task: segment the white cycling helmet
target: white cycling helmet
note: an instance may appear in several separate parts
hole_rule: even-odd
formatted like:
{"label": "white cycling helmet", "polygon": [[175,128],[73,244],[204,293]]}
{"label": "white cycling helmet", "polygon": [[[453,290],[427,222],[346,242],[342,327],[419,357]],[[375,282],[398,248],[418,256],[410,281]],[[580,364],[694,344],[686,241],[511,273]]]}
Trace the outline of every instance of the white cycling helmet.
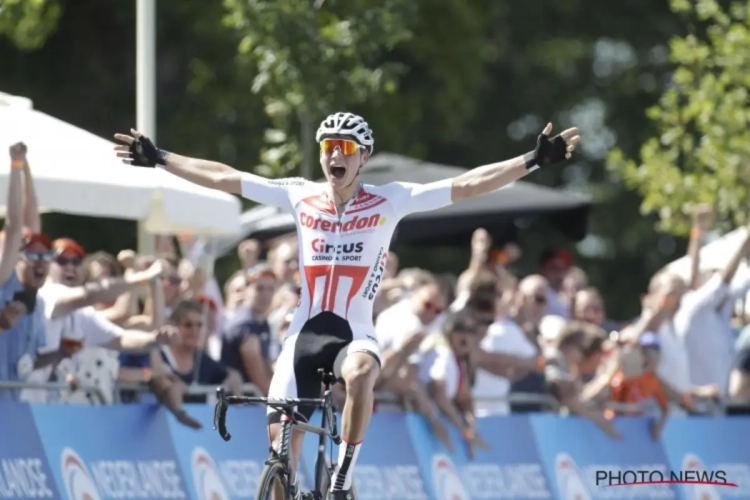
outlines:
{"label": "white cycling helmet", "polygon": [[326,119],[321,122],[316,134],[316,143],[328,136],[348,136],[353,138],[355,142],[367,148],[371,155],[374,145],[374,140],[372,131],[367,123],[361,116],[346,112],[339,112],[329,115]]}

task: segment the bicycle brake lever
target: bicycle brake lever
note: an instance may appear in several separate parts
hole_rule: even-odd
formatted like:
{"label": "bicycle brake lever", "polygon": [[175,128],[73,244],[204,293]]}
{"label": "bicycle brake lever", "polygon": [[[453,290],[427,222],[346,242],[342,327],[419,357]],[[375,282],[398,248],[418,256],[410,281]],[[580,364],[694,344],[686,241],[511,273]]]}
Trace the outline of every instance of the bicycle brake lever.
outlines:
{"label": "bicycle brake lever", "polygon": [[229,441],[232,435],[228,433],[226,426],[226,414],[228,409],[228,405],[224,387],[220,387],[216,389],[217,401],[214,414],[214,430],[217,430],[224,441]]}

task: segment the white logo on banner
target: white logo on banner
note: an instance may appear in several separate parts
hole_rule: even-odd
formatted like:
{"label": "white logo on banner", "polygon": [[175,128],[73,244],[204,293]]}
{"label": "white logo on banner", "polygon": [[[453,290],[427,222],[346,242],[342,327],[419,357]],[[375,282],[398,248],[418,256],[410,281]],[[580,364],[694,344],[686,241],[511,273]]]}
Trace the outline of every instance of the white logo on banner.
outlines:
{"label": "white logo on banner", "polygon": [[571,457],[564,453],[559,453],[556,458],[556,464],[555,469],[559,493],[561,496],[561,500],[591,500],[591,496],[585,485],[583,476],[579,471],[577,466]]}
{"label": "white logo on banner", "polygon": [[74,450],[66,447],[62,450],[61,459],[61,466],[62,474],[69,500],[100,500],[100,496],[95,484],[84,462]]}
{"label": "white logo on banner", "polygon": [[470,500],[470,497],[464,488],[459,476],[454,465],[448,456],[444,454],[433,454],[432,469],[433,483],[438,500]]}
{"label": "white logo on banner", "polygon": [[229,500],[229,496],[226,491],[220,477],[215,463],[206,450],[200,447],[195,447],[192,454],[192,471],[194,486],[199,500]]}

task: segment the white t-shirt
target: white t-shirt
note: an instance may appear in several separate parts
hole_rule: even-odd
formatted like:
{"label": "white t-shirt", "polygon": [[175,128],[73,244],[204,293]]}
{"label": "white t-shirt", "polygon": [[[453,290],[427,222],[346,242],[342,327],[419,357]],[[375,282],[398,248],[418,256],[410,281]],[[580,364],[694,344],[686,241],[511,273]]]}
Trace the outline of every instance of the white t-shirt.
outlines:
{"label": "white t-shirt", "polygon": [[[536,356],[538,349],[527,337],[515,322],[507,318],[503,318],[498,320],[490,326],[486,335],[481,341],[480,346],[485,352],[498,353],[531,358]],[[507,378],[498,376],[478,368],[474,386],[472,392],[475,399],[475,409],[477,417],[481,417],[493,415],[507,415],[510,411],[510,406],[507,401],[511,386],[511,382]],[[481,398],[489,398],[498,399],[498,401],[482,401]]]}
{"label": "white t-shirt", "polygon": [[[52,314],[58,299],[65,294],[68,287],[62,284],[46,283],[38,292],[43,308],[45,322],[46,344],[39,354],[44,354],[58,350],[63,337],[75,340],[82,341],[85,347],[96,347],[104,345],[121,334],[122,329],[108,320],[91,306],[77,309],[68,314],[53,319]],[[48,400],[48,391],[24,390],[21,395],[22,400],[29,402],[44,402]],[[42,382],[48,381],[52,373],[53,366],[48,366],[34,371],[29,375],[29,381]]]}
{"label": "white t-shirt", "polygon": [[375,328],[376,336],[380,348],[382,352],[393,349],[398,349],[408,335],[424,327],[423,326],[420,319],[412,310],[410,300],[402,300],[381,312],[376,319]]}
{"label": "white t-shirt", "polygon": [[686,393],[690,391],[693,386],[690,380],[690,375],[688,355],[681,338],[676,335],[674,328],[671,322],[665,321],[661,326],[657,334],[660,345],[660,361],[657,370],[658,377],[666,382],[673,388],[681,393]]}
{"label": "white t-shirt", "polygon": [[692,386],[714,384],[720,387],[722,393],[726,389],[732,358],[732,346],[729,329],[729,322],[722,313],[723,306],[731,304],[728,284],[723,282],[719,274],[716,274],[696,290],[692,290],[684,295],[674,320],[675,332],[684,345],[689,363],[690,381]]}
{"label": "white t-shirt", "polygon": [[441,381],[445,382],[447,397],[451,400],[457,396],[460,382],[460,369],[454,353],[448,348],[444,346],[438,346],[427,351],[420,353],[417,372],[419,381],[426,386],[433,381]]}
{"label": "white t-shirt", "polygon": [[242,177],[242,195],[253,201],[281,208],[293,214],[296,223],[299,248],[299,266],[302,281],[300,303],[294,314],[289,330],[290,335],[297,334],[308,319],[324,311],[331,312],[348,321],[357,339],[376,338],[373,323],[373,302],[384,273],[387,254],[395,228],[402,218],[412,213],[437,209],[452,204],[452,180],[448,179],[423,185],[399,182],[378,186],[363,184],[357,194],[345,205],[343,213],[339,216],[334,201],[329,197],[325,184],[312,182],[299,178],[271,180],[245,172]]}

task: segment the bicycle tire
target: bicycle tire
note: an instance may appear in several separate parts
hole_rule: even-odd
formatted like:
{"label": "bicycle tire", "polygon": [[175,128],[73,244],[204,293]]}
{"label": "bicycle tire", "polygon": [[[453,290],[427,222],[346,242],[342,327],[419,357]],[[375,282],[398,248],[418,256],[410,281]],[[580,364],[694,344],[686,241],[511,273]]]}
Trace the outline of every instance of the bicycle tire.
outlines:
{"label": "bicycle tire", "polygon": [[281,482],[283,499],[292,500],[289,489],[289,483],[287,475],[287,468],[285,464],[278,460],[274,459],[268,461],[261,475],[259,483],[258,491],[256,495],[256,500],[269,500],[271,497],[274,479],[278,479]]}

